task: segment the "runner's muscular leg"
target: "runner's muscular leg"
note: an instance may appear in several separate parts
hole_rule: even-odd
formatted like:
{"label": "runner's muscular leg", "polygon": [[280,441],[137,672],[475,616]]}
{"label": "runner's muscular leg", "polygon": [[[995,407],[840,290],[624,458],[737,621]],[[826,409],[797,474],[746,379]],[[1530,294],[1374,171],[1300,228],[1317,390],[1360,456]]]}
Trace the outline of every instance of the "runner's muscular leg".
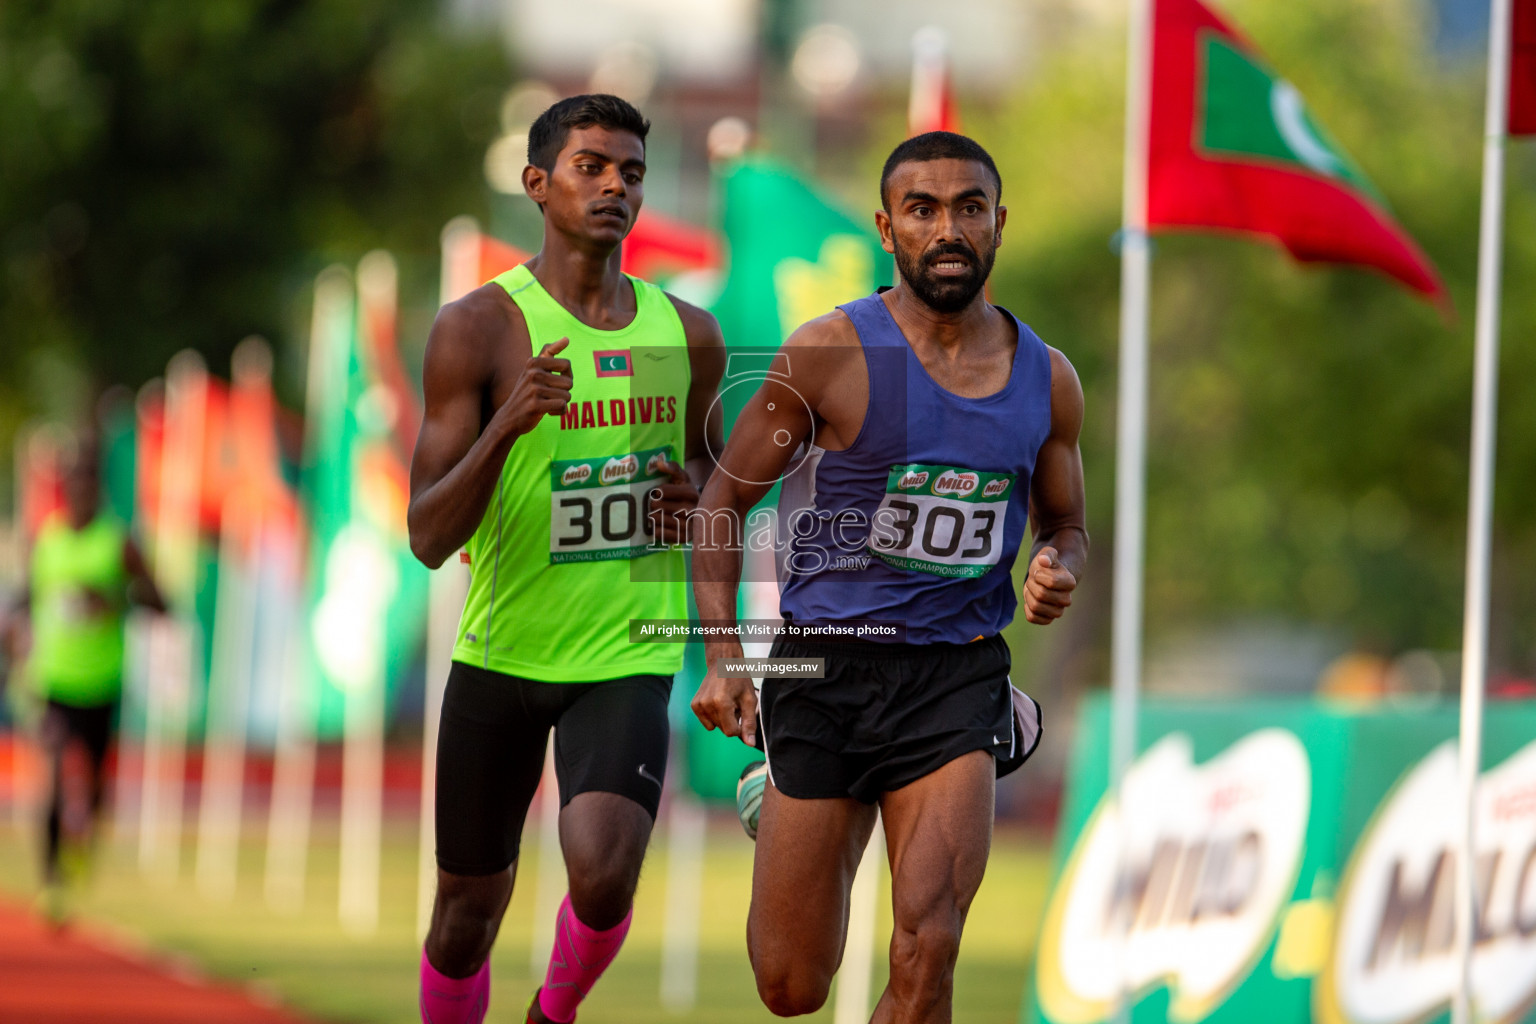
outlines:
{"label": "runner's muscular leg", "polygon": [[975,750],[881,799],[891,867],[894,926],[890,954],[890,978],[870,1024],[949,1024],[952,1015],[953,973],[966,914],[981,882],[990,848],[995,796],[995,763],[991,753]]}
{"label": "runner's muscular leg", "polygon": [[438,887],[425,948],[430,965],[448,978],[461,979],[475,974],[489,954],[511,895],[517,869],[522,827],[542,775],[549,724],[548,710],[529,698],[538,696],[538,685],[454,661],[450,671],[444,698],[437,752],[435,831],[438,863]]}
{"label": "runner's muscular leg", "polygon": [[570,703],[560,715],[555,730],[555,765],[563,802],[558,825],[568,878],[571,907],[577,920],[591,930],[603,933],[621,924],[630,912],[658,806],[666,764],[669,729],[667,703],[671,679],[642,675],[597,684]]}
{"label": "runner's muscular leg", "polygon": [[760,997],[770,1011],[782,1017],[814,1012],[824,1004],[841,959],[847,930],[849,893],[858,864],[876,820],[876,808],[851,799],[802,800],[786,797],[771,782],[765,787],[754,862],[751,907],[748,920],[748,949]]}
{"label": "runner's muscular leg", "polygon": [[66,799],[64,762],[69,731],[62,712],[51,705],[46,708],[39,739],[46,766],[47,795],[43,803],[44,869],[44,881],[55,882],[58,872],[58,861],[65,814],[64,804]]}
{"label": "runner's muscular leg", "polygon": [[559,825],[561,843],[567,870],[571,903],[577,919],[595,931],[605,931],[621,923],[631,909],[653,823],[646,809],[632,799],[614,793],[591,791],[576,794],[560,812]]}
{"label": "runner's muscular leg", "polygon": [[441,973],[451,978],[465,978],[475,973],[489,955],[511,896],[517,865],[516,859],[505,870],[489,875],[459,875],[438,868],[438,884],[426,946],[428,961]]}

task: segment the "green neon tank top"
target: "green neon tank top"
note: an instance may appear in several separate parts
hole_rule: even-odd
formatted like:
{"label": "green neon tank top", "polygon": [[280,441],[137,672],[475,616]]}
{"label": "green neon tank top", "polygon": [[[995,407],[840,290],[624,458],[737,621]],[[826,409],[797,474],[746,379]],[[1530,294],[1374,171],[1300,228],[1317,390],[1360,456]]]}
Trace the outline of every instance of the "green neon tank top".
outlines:
{"label": "green neon tank top", "polygon": [[471,578],[453,656],[456,661],[544,682],[596,681],[637,674],[674,674],[682,667],[682,645],[630,643],[630,619],[686,618],[686,570],[683,550],[652,545],[643,514],[646,492],[666,479],[656,463],[684,459],[686,400],[691,377],[685,333],[673,304],[659,287],[631,277],[638,311],[629,326],[611,332],[589,328],[549,295],[524,265],[495,278],[523,312],[534,353],[565,336],[571,341],[562,354],[572,365],[573,397],[563,418],[548,416],[513,444],[485,517],[466,548]]}
{"label": "green neon tank top", "polygon": [[33,646],[30,664],[32,680],[42,696],[74,707],[95,707],[112,703],[120,694],[124,654],[123,628],[128,574],[123,559],[127,531],[115,518],[101,514],[79,532],[71,528],[64,516],[58,514],[41,528],[32,554],[31,567]]}

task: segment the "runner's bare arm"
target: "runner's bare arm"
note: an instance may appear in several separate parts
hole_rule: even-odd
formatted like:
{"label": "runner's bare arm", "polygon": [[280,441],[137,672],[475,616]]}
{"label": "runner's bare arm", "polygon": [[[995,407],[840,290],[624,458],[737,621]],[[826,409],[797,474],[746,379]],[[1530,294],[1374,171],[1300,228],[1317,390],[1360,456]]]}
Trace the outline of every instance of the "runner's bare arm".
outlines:
{"label": "runner's bare arm", "polygon": [[837,361],[845,356],[851,325],[840,311],[808,322],[791,335],[774,359],[758,391],[749,399],[739,416],[700,501],[698,518],[700,535],[695,537],[694,580],[700,615],[709,619],[734,620],[735,592],[739,580],[742,531],[745,515],[771,488],[788,467],[799,446],[810,438],[818,423],[829,382],[837,377]]}
{"label": "runner's bare arm", "polygon": [[[29,635],[31,610],[31,582],[24,582],[8,603],[9,607],[0,607],[0,652],[9,662],[17,663],[25,656]],[[4,691],[7,674],[0,671],[0,692]],[[20,563],[30,567],[30,558],[24,558]]]}
{"label": "runner's bare arm", "polygon": [[725,364],[725,348],[719,325],[711,314],[669,295],[684,327],[690,363],[690,386],[685,408],[685,451],[682,455],[683,465],[668,463],[665,467],[672,479],[650,491],[646,512],[664,544],[684,543],[688,513],[697,507],[700,493],[714,466],[712,453],[722,449],[720,411],[715,401]]}
{"label": "runner's bare arm", "polygon": [[162,614],[167,612],[168,608],[164,598],[153,577],[141,552],[133,540],[129,538],[124,541],[123,555],[124,565],[129,577],[128,595],[131,601]]}
{"label": "runner's bare arm", "polygon": [[544,347],[540,355],[528,357],[507,399],[482,424],[483,408],[494,375],[488,354],[510,342],[522,354],[531,351],[526,326],[516,308],[490,290],[499,287],[493,284],[478,289],[440,311],[427,343],[424,373],[425,412],[412,461],[408,522],[412,552],[427,566],[435,569],[468,541],[484,517],[508,453],[518,437],[534,428],[544,415],[561,415],[570,399],[570,362],[557,356],[567,343],[565,338]]}
{"label": "runner's bare arm", "polygon": [[[715,626],[736,622],[736,598],[741,576],[744,517],[787,469],[798,447],[810,438],[820,419],[828,382],[837,379],[837,360],[847,355],[851,325],[842,313],[832,313],[807,323],[790,336],[770,367],[770,374],[739,415],[718,465],[703,492],[692,539],[694,591],[700,618]],[[732,639],[704,643],[709,670],[692,702],[692,709],[707,729],[719,728],[728,736],[739,736],[749,745],[756,745],[756,697],[749,678],[727,678],[719,674],[719,659],[742,657],[741,644]]]}
{"label": "runner's bare arm", "polygon": [[1032,623],[1047,625],[1059,617],[1071,603],[1071,595],[1086,568],[1089,540],[1087,532],[1082,460],[1078,442],[1084,414],[1083,390],[1073,367],[1059,351],[1051,348],[1051,430],[1038,455],[1031,483],[1030,506],[1034,537],[1024,590],[1026,618]]}
{"label": "runner's bare arm", "polygon": [[719,324],[708,312],[674,298],[674,303],[685,328],[690,362],[691,380],[686,411],[686,439],[685,466],[689,479],[702,489],[714,467],[712,452],[719,453],[723,447],[723,424],[716,400],[726,361],[725,345]]}

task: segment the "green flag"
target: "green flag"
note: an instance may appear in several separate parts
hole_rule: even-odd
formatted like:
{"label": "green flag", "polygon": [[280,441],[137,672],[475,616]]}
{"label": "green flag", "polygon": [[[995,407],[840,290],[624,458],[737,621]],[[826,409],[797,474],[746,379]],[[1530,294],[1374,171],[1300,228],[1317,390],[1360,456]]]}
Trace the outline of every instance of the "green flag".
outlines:
{"label": "green flag", "polygon": [[[782,343],[798,326],[845,303],[865,296],[893,279],[893,262],[880,246],[870,213],[860,220],[847,215],[784,165],[756,157],[733,166],[723,177],[722,227],[729,246],[729,277],[711,310],[719,320],[730,356],[720,394],[727,432]],[[673,693],[687,721],[687,775],[690,788],[704,799],[732,799],[740,768],[763,757],[734,739],[705,731],[686,707],[705,672],[701,648],[692,645]],[[777,603],[749,584],[771,573],[770,560],[758,559],[758,564],[746,566],[743,592],[755,595],[738,610],[743,618],[777,618]],[[777,487],[762,502],[776,503]]]}
{"label": "green flag", "polygon": [[892,281],[892,258],[881,249],[871,215],[856,221],[781,164],[760,158],[736,164],[723,178],[722,226],[730,250],[730,270],[725,286],[711,309],[719,320],[728,348],[746,358],[732,359],[721,391],[727,391],[724,411],[729,425],[753,389],[729,387],[746,368],[765,370],[768,357],[801,324]]}
{"label": "green flag", "polygon": [[421,639],[425,610],[427,572],[411,555],[405,533],[406,470],[393,447],[393,404],[359,338],[357,305],[350,275],[332,268],[317,280],[309,368],[304,465],[301,484],[310,520],[308,638],[317,680],[316,731],[321,737],[335,737],[341,730],[345,695],[381,685],[393,692],[415,655]]}

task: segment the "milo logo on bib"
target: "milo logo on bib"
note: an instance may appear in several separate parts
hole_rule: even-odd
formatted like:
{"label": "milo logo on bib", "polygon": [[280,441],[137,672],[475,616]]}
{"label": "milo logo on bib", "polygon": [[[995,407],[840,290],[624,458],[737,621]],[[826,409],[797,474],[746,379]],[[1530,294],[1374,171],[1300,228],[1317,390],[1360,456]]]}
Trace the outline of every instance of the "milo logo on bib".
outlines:
{"label": "milo logo on bib", "polygon": [[875,513],[867,548],[877,557],[898,568],[948,577],[981,577],[1000,561],[1009,494],[1015,481],[1011,474],[982,472],[958,467],[919,465],[899,465],[890,467],[885,495]]}
{"label": "milo logo on bib", "polygon": [[672,446],[588,459],[554,461],[551,466],[550,562],[556,564],[635,558],[665,550],[651,544],[650,525],[644,515],[647,492],[668,478],[660,466],[672,458]]}
{"label": "milo logo on bib", "polygon": [[949,495],[957,497],[966,497],[975,491],[978,485],[978,474],[971,472],[960,472],[952,470],[947,470],[934,481],[932,489],[933,493],[939,495]]}
{"label": "milo logo on bib", "polygon": [[604,465],[600,476],[601,482],[605,485],[628,481],[634,478],[639,469],[639,460],[635,454],[629,454],[619,458],[611,459]]}

